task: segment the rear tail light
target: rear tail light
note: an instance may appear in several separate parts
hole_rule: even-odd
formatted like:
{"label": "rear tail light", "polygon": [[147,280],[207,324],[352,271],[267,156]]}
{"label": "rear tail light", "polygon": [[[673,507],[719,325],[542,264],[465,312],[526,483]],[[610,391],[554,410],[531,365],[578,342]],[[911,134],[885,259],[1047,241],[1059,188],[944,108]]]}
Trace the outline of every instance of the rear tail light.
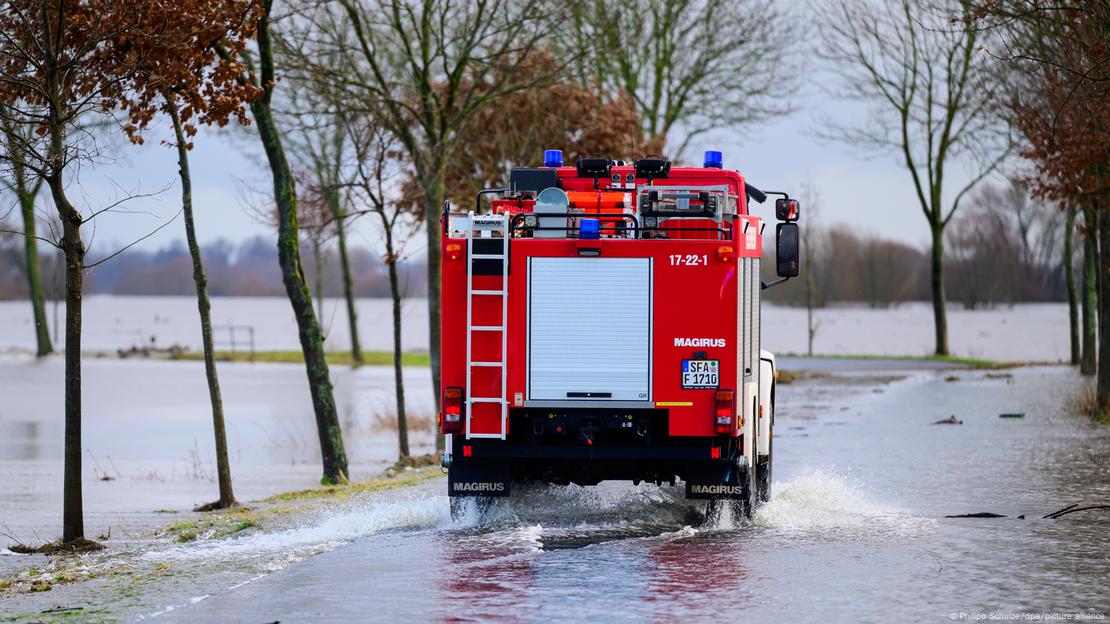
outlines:
{"label": "rear tail light", "polygon": [[446,259],[452,261],[459,260],[463,255],[462,245],[453,243],[446,246]]}
{"label": "rear tail light", "polygon": [[735,397],[734,391],[730,390],[718,390],[716,394],[714,416],[715,432],[720,435],[732,435],[736,430]]}
{"label": "rear tail light", "polygon": [[443,415],[443,420],[442,424],[443,432],[448,434],[461,433],[463,429],[463,389],[460,387],[447,387],[444,392]]}

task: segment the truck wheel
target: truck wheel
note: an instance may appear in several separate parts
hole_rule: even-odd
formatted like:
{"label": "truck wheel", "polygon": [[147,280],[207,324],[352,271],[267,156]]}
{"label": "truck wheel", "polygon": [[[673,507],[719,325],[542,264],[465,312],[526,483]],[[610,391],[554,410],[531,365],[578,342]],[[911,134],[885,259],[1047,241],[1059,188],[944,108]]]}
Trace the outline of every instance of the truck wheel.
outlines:
{"label": "truck wheel", "polygon": [[477,496],[475,497],[450,497],[450,513],[453,522],[457,522],[472,514],[476,515],[479,522],[491,507],[493,502],[493,498],[486,496]]}
{"label": "truck wheel", "polygon": [[738,499],[712,499],[707,502],[705,515],[707,523],[716,523],[720,521],[722,512],[728,509],[731,513],[731,517],[735,520],[751,518],[757,496],[755,489],[756,484],[754,476],[755,471],[751,468],[746,468],[742,466],[737,466],[738,470],[748,470],[747,478],[742,481],[747,484],[746,490],[747,494],[746,498]]}
{"label": "truck wheel", "polygon": [[756,494],[757,502],[762,503],[768,502],[771,497],[771,492],[773,461],[773,435],[774,413],[774,402],[772,398],[770,414],[771,420],[769,430],[768,453],[764,458],[758,458],[756,472]]}
{"label": "truck wheel", "polygon": [[469,503],[467,498],[459,497],[449,497],[450,509],[450,514],[453,522],[458,522],[467,515],[469,508]]}

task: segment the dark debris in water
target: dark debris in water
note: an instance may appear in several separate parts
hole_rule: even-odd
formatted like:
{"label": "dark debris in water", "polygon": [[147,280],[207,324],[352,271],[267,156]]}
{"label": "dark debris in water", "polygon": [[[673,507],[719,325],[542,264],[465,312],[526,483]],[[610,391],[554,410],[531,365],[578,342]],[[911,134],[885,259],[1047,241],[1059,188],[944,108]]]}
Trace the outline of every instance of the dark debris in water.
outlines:
{"label": "dark debris in water", "polygon": [[[1053,512],[1042,517],[1042,519],[1056,519],[1068,514],[1085,511],[1106,511],[1110,510],[1110,504],[1103,504],[1080,506],[1079,502]],[[946,515],[945,518],[1004,518],[1009,516],[988,512],[977,512],[977,513]],[[1025,515],[1023,514],[1016,517],[1016,519],[1025,519]]]}
{"label": "dark debris in water", "polygon": [[1101,505],[1092,505],[1081,507],[1077,503],[1068,506],[1062,509],[1047,515],[1042,518],[1047,519],[1055,519],[1067,514],[1083,511],[1102,510],[1110,510],[1110,505],[1105,504]]}

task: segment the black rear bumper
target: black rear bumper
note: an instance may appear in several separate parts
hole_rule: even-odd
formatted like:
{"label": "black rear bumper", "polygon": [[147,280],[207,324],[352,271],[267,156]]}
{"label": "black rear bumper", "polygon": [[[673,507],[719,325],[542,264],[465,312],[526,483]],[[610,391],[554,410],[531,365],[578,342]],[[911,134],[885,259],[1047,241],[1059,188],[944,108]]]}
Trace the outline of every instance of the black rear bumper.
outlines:
{"label": "black rear bumper", "polygon": [[625,444],[590,442],[571,438],[562,443],[550,443],[489,439],[465,440],[464,436],[452,436],[451,460],[449,464],[449,496],[510,496],[513,483],[532,483],[592,485],[608,480],[661,483],[686,482],[687,499],[745,498],[748,494],[748,477],[741,454],[741,439],[726,437],[666,437],[649,443]]}

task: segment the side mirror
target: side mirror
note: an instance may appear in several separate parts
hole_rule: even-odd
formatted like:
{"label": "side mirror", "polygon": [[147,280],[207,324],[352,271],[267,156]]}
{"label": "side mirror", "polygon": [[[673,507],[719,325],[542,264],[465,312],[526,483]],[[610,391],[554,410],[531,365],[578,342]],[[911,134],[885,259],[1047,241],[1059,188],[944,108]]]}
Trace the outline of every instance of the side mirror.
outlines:
{"label": "side mirror", "polygon": [[790,222],[776,225],[776,246],[777,274],[782,278],[797,277],[799,273],[799,248],[800,240],[798,223]]}
{"label": "side mirror", "polygon": [[799,217],[800,207],[798,200],[789,198],[776,199],[776,218],[781,221],[788,222],[792,222],[797,221]]}

